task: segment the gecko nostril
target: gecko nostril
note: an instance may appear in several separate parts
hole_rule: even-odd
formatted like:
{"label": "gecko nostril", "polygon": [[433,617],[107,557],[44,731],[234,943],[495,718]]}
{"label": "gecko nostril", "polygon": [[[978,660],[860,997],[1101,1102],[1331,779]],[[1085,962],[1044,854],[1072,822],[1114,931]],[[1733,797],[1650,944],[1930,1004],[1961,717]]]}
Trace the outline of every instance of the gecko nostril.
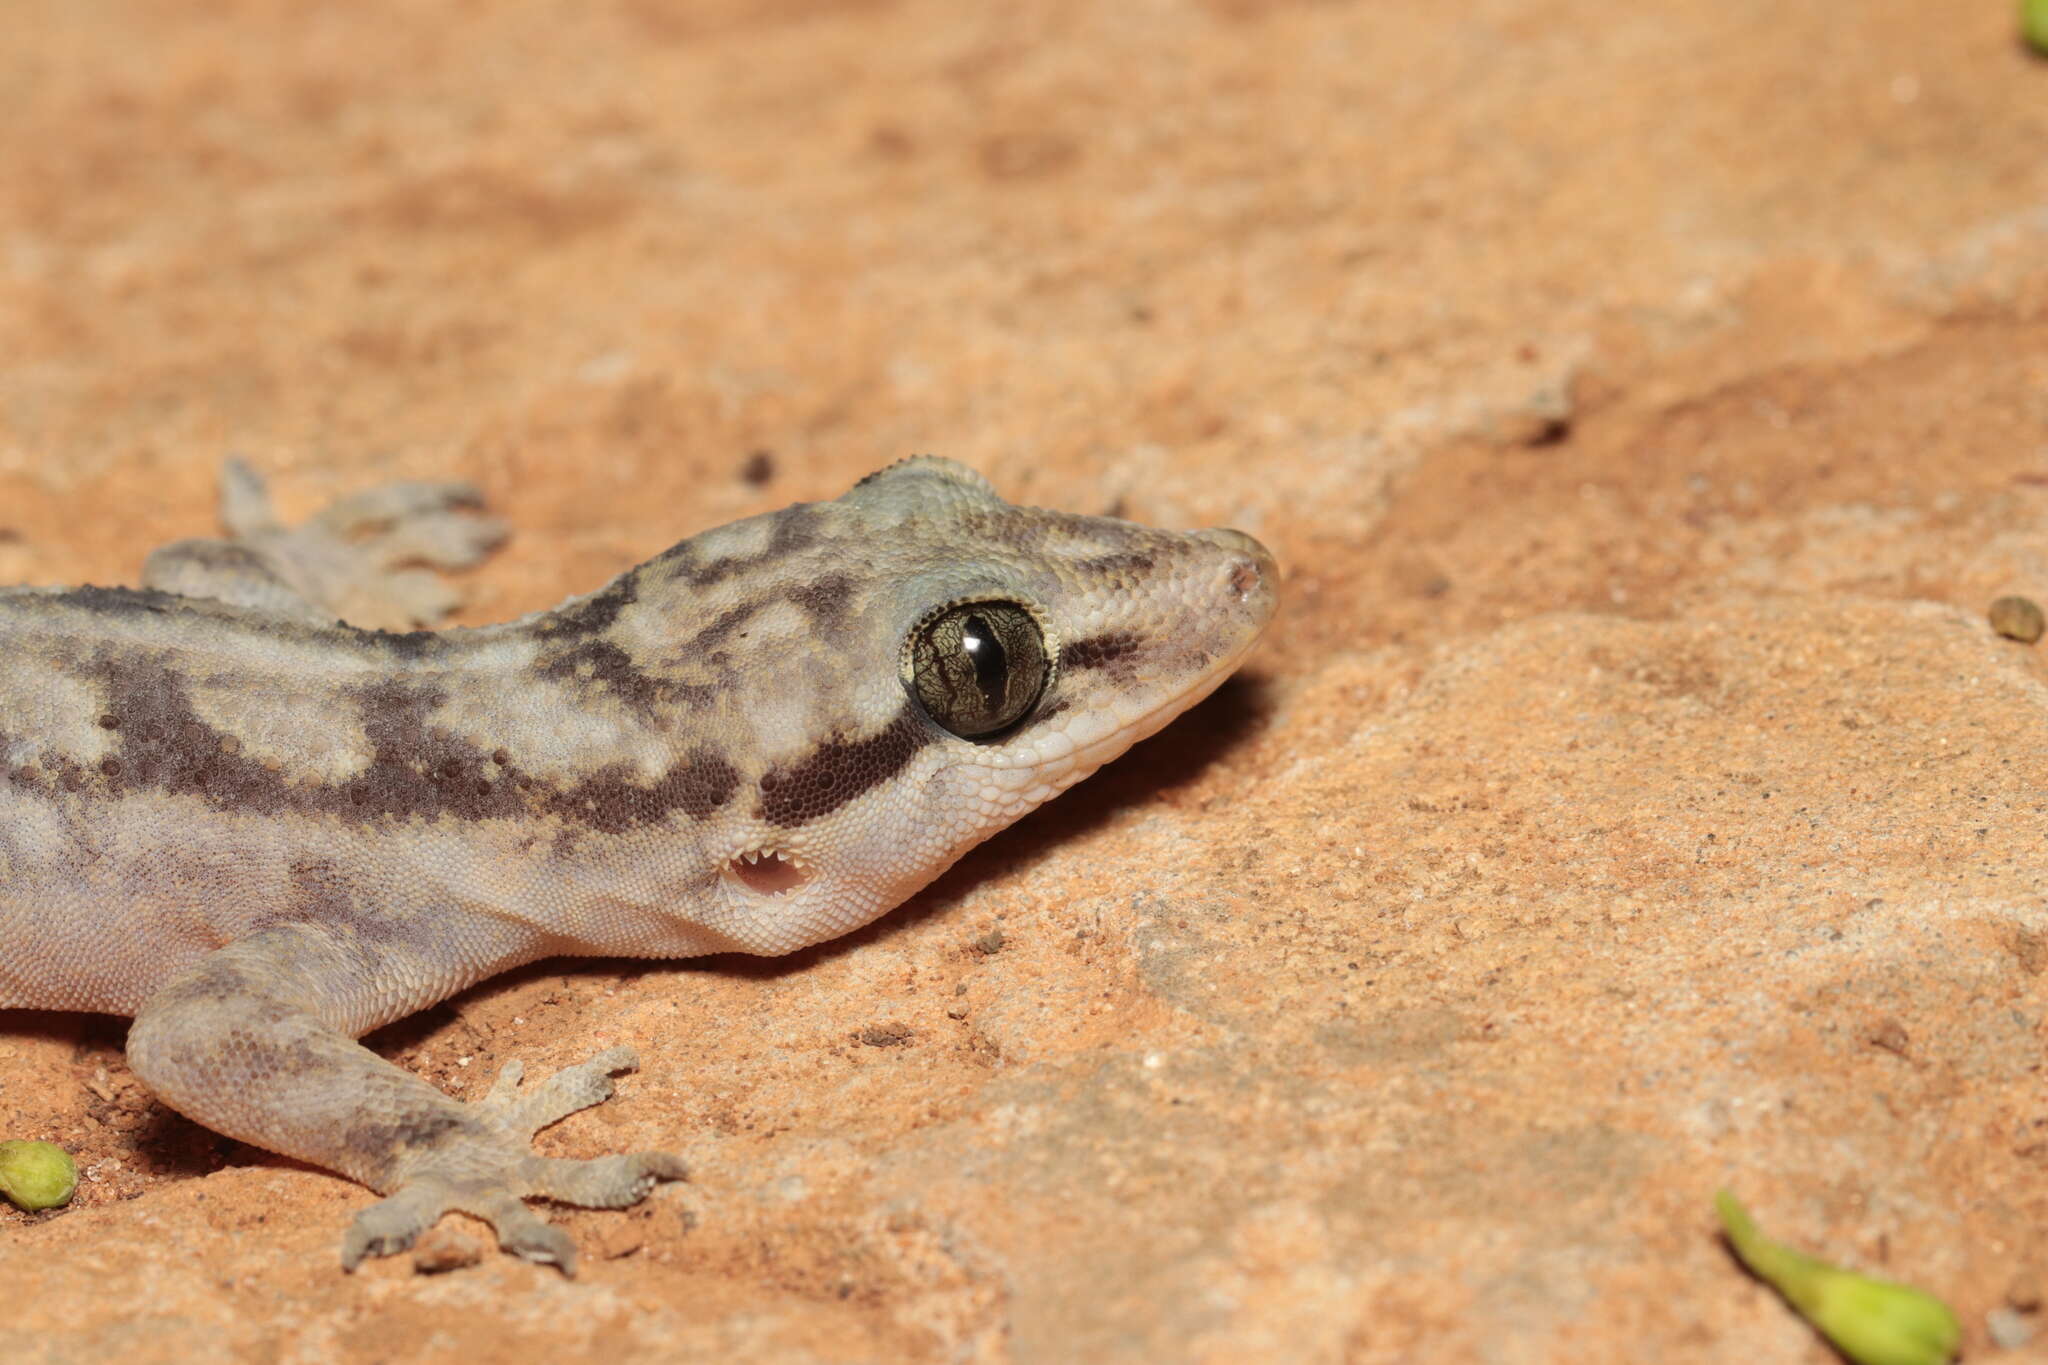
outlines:
{"label": "gecko nostril", "polygon": [[1271,551],[1256,539],[1242,532],[1227,528],[1212,528],[1189,533],[1194,538],[1243,556],[1231,561],[1227,578],[1228,589],[1241,600],[1245,600],[1273,584],[1277,574],[1277,566]]}
{"label": "gecko nostril", "polygon": [[812,874],[811,868],[796,857],[778,849],[758,850],[750,849],[734,856],[728,861],[727,870],[732,877],[750,890],[762,895],[782,895],[797,890],[808,882]]}

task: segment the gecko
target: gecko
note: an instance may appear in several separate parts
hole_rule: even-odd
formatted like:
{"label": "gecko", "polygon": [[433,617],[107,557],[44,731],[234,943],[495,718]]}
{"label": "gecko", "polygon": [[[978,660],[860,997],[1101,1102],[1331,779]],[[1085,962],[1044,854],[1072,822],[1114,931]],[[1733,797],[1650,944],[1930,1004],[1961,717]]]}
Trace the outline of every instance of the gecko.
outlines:
{"label": "gecko", "polygon": [[1122,520],[1011,505],[967,465],[920,455],[868,475],[843,495],[708,529],[561,606],[490,627],[428,629],[455,601],[439,571],[477,563],[505,534],[466,484],[397,484],[350,496],[297,528],[276,519],[260,477],[231,461],[221,488],[225,538],[179,541],[148,556],[141,587],[0,588],[0,1006],[128,1015],[127,1064],[160,1101],[212,1130],[352,1178],[377,1194],[342,1237],[342,1267],[403,1250],[451,1210],[486,1221],[506,1252],[574,1274],[575,1244],[525,1201],[624,1208],[685,1169],[662,1151],[557,1160],[531,1151],[535,1131],[607,1098],[638,1056],[615,1046],[529,1086],[513,1059],[481,1100],[464,1103],[363,1046],[360,1036],[512,967],[551,956],[782,955],[863,927],[928,884],[969,849],[1164,726],[1232,674],[1275,611],[1276,562],[1256,539],[1231,529],[1166,532]]}

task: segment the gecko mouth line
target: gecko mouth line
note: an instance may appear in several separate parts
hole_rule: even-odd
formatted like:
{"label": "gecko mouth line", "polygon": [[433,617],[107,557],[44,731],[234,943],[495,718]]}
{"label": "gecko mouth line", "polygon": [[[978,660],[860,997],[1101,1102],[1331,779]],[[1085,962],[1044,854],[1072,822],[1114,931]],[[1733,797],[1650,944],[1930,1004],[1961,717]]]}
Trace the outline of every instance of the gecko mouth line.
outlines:
{"label": "gecko mouth line", "polygon": [[795,856],[779,849],[749,849],[735,855],[728,861],[727,872],[750,890],[763,895],[778,896],[793,892],[809,882],[812,874],[810,866]]}

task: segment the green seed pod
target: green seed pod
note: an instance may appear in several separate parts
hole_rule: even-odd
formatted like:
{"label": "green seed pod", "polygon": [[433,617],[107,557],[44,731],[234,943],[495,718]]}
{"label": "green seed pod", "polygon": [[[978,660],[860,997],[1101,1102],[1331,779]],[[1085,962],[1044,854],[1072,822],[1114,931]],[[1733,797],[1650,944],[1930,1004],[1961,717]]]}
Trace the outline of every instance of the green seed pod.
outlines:
{"label": "green seed pod", "polygon": [[1745,1266],[1777,1291],[1855,1365],[1944,1365],[1954,1356],[1960,1341],[1961,1327],[1953,1312],[1938,1299],[1916,1288],[1848,1272],[1765,1238],[1733,1195],[1721,1190],[1714,1199],[1728,1241]]}
{"label": "green seed pod", "polygon": [[2024,39],[2035,52],[2048,57],[2048,0],[2021,0],[2021,28]]}
{"label": "green seed pod", "polygon": [[57,1145],[46,1141],[9,1140],[0,1142],[0,1193],[24,1211],[35,1212],[63,1205],[71,1199],[77,1184],[77,1169],[70,1155]]}

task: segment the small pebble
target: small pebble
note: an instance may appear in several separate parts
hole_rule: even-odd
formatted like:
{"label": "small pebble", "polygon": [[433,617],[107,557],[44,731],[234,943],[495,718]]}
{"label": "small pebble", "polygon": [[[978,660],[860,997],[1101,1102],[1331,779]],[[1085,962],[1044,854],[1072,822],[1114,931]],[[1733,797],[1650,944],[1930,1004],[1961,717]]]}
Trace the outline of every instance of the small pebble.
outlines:
{"label": "small pebble", "polygon": [[484,1259],[485,1247],[475,1236],[448,1223],[442,1223],[424,1233],[412,1249],[412,1262],[415,1273],[425,1275],[441,1274],[479,1264]]}
{"label": "small pebble", "polygon": [[868,1046],[880,1048],[906,1046],[915,1040],[915,1031],[909,1026],[900,1022],[891,1021],[866,1027],[857,1034],[860,1041]]}
{"label": "small pebble", "polygon": [[1909,1036],[1904,1028],[1896,1019],[1888,1017],[1875,1024],[1868,1036],[1868,1041],[1876,1046],[1901,1057],[1906,1057],[1910,1043]]}
{"label": "small pebble", "polygon": [[2009,595],[1993,600],[1988,612],[1988,620],[1992,629],[2001,636],[2029,644],[2039,641],[2044,633],[2044,616],[2041,607],[2031,599],[2023,596]]}
{"label": "small pebble", "polygon": [[1995,1346],[2002,1350],[2016,1350],[2028,1344],[2034,1335],[2034,1326],[2027,1315],[2008,1307],[2001,1306],[1990,1310],[1986,1316],[1987,1332]]}
{"label": "small pebble", "polygon": [[640,1252],[647,1240],[647,1231],[641,1220],[627,1217],[608,1220],[605,1230],[587,1240],[587,1245],[597,1257],[607,1260],[619,1259]]}

